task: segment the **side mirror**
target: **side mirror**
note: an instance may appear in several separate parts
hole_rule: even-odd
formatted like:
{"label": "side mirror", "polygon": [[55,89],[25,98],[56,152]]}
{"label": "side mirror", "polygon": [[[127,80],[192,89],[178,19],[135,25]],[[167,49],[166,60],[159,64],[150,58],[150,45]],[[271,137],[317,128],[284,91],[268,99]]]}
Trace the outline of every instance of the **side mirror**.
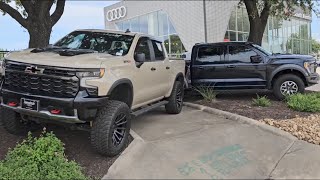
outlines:
{"label": "side mirror", "polygon": [[140,63],[144,63],[146,58],[144,53],[139,53],[135,54],[135,58],[134,56],[135,61]]}
{"label": "side mirror", "polygon": [[146,59],[145,54],[143,53],[139,53],[135,54],[134,58],[136,62],[136,66],[139,68],[142,66]]}
{"label": "side mirror", "polygon": [[251,63],[256,63],[257,64],[262,62],[262,60],[261,56],[257,55],[258,56],[252,56],[250,57]]}

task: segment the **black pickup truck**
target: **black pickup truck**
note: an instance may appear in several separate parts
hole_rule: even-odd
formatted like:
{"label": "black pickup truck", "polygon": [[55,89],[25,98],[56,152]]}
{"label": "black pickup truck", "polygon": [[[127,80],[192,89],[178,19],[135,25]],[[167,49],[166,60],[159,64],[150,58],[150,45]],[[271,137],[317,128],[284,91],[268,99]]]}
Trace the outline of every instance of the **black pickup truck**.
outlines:
{"label": "black pickup truck", "polygon": [[196,44],[193,48],[191,56],[190,71],[191,85],[196,87],[199,86],[209,86],[215,89],[220,90],[251,89],[267,89],[272,90],[278,99],[284,99],[285,96],[299,92],[303,93],[306,87],[318,83],[319,76],[316,72],[317,65],[315,57],[304,55],[280,54],[272,54],[255,44],[246,42],[222,42],[224,43],[200,44]]}

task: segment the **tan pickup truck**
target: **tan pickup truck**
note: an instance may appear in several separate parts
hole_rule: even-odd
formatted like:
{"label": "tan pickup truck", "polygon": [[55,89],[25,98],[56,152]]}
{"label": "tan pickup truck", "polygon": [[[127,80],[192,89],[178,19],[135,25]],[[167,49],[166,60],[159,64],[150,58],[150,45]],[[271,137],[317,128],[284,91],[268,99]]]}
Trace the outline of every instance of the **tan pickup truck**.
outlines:
{"label": "tan pickup truck", "polygon": [[30,49],[9,54],[5,60],[5,73],[3,85],[1,90],[2,96],[1,105],[3,109],[3,115],[1,119],[8,132],[16,134],[25,133],[44,123],[58,123],[65,125],[90,128],[92,145],[99,153],[109,156],[114,156],[120,153],[125,147],[129,135],[131,118],[155,108],[164,105],[167,112],[171,114],[180,114],[183,105],[185,64],[183,60],[169,60],[164,46],[161,41],[147,35],[126,32],[99,30],[77,30],[66,36],[53,45],[45,48]]}

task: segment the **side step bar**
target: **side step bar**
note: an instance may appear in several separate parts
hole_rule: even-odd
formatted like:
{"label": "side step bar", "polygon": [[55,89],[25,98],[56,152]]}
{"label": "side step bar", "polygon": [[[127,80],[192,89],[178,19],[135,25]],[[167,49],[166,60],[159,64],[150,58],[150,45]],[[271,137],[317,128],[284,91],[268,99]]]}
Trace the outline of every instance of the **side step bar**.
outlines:
{"label": "side step bar", "polygon": [[154,109],[163,105],[165,105],[169,102],[167,101],[162,101],[155,103],[141,109],[135,111],[130,114],[133,115],[135,117],[150,111]]}

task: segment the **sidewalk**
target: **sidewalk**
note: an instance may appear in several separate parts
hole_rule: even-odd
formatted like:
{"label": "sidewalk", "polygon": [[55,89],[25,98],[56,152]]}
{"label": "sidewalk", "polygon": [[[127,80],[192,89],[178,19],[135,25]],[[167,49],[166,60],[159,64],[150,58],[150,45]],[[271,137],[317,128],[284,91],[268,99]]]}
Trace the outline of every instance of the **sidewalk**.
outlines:
{"label": "sidewalk", "polygon": [[253,125],[245,124],[236,121],[230,120],[195,109],[184,107],[183,113],[176,115],[169,115],[161,108],[133,120],[132,124],[132,128],[141,138],[138,137],[118,159],[109,170],[108,174],[103,179],[175,179],[179,178],[190,179],[198,179],[243,178],[248,179],[289,178],[320,178],[320,147],[270,132]]}

